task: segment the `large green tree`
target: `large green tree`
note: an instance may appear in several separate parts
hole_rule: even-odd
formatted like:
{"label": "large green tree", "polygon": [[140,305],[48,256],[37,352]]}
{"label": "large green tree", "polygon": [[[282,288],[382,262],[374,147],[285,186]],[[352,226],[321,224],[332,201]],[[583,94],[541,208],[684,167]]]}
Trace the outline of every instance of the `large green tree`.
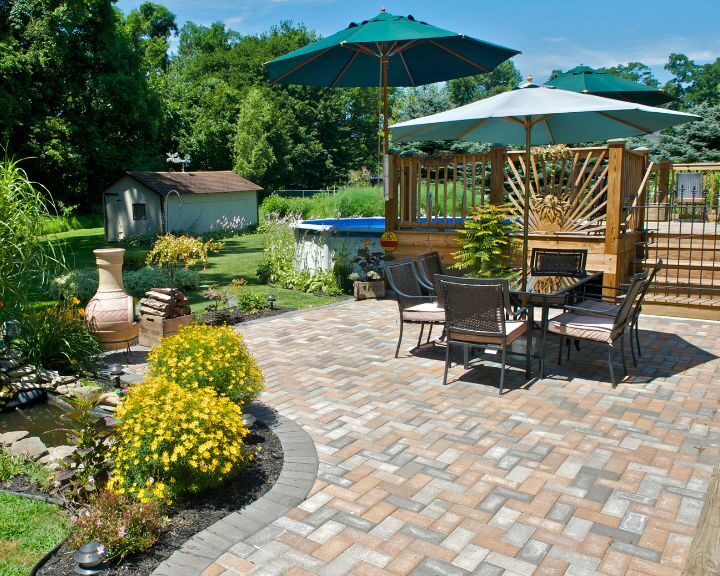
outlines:
{"label": "large green tree", "polygon": [[285,22],[260,35],[242,36],[217,23],[207,27],[188,23],[181,29],[179,50],[161,81],[175,147],[179,152],[191,154],[195,169],[227,169],[233,167],[245,176],[255,179],[266,188],[287,187],[319,187],[345,181],[348,171],[376,163],[377,89],[327,89],[293,86],[267,86],[263,63],[313,41],[317,37],[304,27]]}
{"label": "large green tree", "polygon": [[674,76],[664,87],[666,91],[680,99],[679,107],[689,107],[704,104],[716,105],[720,103],[720,57],[712,62],[704,64],[698,64],[687,56],[683,54],[673,53],[664,68]]}
{"label": "large green tree", "polygon": [[79,203],[112,179],[123,169],[143,167],[156,153],[161,114],[160,103],[150,90],[140,64],[143,56],[134,46],[122,25],[122,15],[115,9],[111,0],[3,0],[0,4],[0,81],[3,87],[0,105],[0,135],[14,155],[34,158],[27,166],[31,176],[47,186],[57,199]]}
{"label": "large green tree", "polygon": [[461,106],[480,99],[493,96],[511,89],[519,84],[523,80],[520,73],[513,62],[509,60],[498,65],[492,72],[469,77],[451,80],[447,83],[449,92],[449,100],[453,107]]}

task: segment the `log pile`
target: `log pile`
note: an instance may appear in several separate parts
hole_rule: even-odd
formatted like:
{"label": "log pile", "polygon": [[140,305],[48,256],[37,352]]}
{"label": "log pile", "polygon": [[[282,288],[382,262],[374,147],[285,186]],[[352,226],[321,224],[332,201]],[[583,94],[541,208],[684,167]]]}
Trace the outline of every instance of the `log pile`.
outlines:
{"label": "log pile", "polygon": [[140,299],[140,312],[141,316],[154,316],[158,318],[169,319],[180,317],[191,313],[188,301],[184,294],[177,289],[169,288],[155,288],[145,293],[145,298]]}

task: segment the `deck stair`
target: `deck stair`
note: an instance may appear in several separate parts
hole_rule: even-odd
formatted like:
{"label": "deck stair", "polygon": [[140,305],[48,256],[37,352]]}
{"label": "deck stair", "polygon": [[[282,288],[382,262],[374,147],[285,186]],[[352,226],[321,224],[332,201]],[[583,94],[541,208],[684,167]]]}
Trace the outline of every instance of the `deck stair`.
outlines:
{"label": "deck stair", "polygon": [[664,262],[664,267],[658,275],[646,298],[649,303],[698,306],[720,308],[720,231],[715,222],[707,223],[685,223],[672,222],[668,223],[656,223],[657,228],[648,232],[645,241],[637,246],[634,270],[649,269],[661,258]]}

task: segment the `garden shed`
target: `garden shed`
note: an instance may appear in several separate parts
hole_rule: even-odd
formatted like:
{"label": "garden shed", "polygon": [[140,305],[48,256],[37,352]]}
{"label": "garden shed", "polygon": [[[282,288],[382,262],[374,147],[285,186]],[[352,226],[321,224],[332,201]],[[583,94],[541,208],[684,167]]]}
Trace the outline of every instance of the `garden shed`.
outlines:
{"label": "garden shed", "polygon": [[115,242],[131,236],[164,232],[188,232],[198,234],[216,230],[244,227],[258,222],[258,193],[263,189],[256,184],[230,171],[186,172],[161,172],[129,171],[105,190],[103,194],[106,241]]}

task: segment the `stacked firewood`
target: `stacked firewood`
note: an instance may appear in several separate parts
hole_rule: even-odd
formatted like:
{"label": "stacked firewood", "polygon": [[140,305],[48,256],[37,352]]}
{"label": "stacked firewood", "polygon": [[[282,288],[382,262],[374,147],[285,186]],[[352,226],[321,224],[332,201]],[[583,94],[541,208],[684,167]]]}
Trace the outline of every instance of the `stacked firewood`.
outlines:
{"label": "stacked firewood", "polygon": [[169,288],[154,288],[145,293],[145,298],[140,299],[140,312],[142,316],[154,316],[167,319],[183,316],[191,313],[188,301],[184,294],[177,289]]}

